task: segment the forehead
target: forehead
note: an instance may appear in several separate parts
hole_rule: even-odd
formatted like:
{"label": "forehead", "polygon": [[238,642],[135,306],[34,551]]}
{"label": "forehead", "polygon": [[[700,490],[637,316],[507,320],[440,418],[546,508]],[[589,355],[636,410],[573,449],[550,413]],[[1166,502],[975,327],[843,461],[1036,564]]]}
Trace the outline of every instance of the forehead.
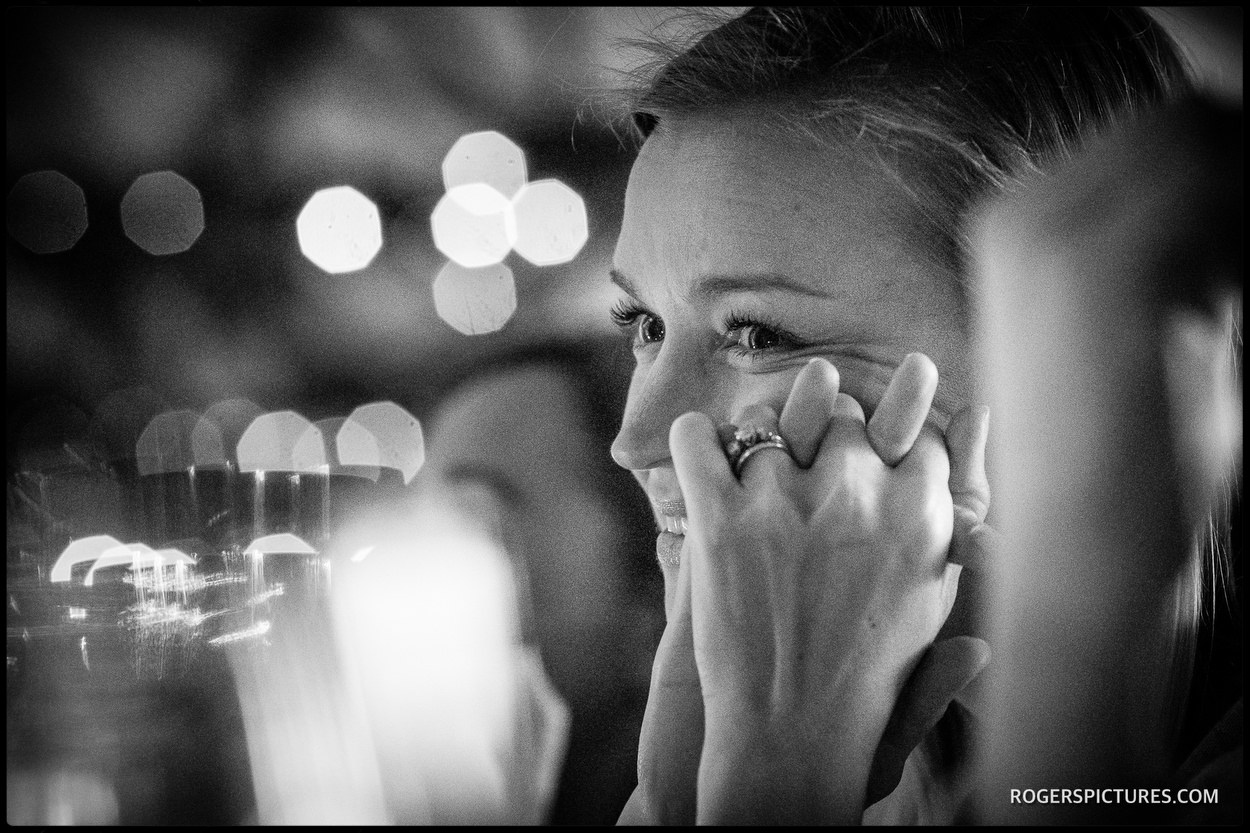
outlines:
{"label": "forehead", "polygon": [[898,180],[852,141],[840,147],[762,127],[756,118],[688,119],[656,132],[644,145],[630,174],[622,231],[616,254],[616,267],[636,283],[660,280],[671,290],[684,279],[731,270],[733,274],[781,273],[864,303],[887,299],[903,307],[905,298],[940,293],[958,304],[956,283],[917,242],[917,209]]}

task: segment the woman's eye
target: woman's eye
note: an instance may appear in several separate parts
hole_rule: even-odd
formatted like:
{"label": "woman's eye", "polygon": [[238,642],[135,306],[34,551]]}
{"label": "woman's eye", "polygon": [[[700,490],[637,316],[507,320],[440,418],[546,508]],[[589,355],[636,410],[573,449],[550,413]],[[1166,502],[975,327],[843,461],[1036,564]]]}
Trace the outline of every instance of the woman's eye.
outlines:
{"label": "woman's eye", "polygon": [[612,320],[621,331],[628,336],[631,343],[635,349],[645,345],[659,342],[663,340],[665,333],[664,323],[661,319],[630,303],[620,302],[610,312]]}
{"label": "woman's eye", "polygon": [[650,344],[662,341],[665,334],[663,321],[658,318],[641,312],[636,323],[635,339],[638,344]]}
{"label": "woman's eye", "polygon": [[779,333],[765,326],[757,324],[746,324],[738,329],[736,346],[742,349],[752,351],[765,350],[779,346],[783,343],[783,338]]}
{"label": "woman's eye", "polygon": [[743,358],[752,360],[770,355],[788,353],[788,351],[801,349],[805,343],[777,324],[762,322],[753,316],[736,314],[730,316],[725,325],[726,345],[737,355]]}

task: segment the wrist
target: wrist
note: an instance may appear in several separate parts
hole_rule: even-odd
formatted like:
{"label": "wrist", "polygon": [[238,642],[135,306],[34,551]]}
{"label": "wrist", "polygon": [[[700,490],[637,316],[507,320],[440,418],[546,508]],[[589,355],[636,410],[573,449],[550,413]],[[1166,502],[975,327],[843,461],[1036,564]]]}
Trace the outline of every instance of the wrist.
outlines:
{"label": "wrist", "polygon": [[859,824],[863,812],[868,774],[890,709],[886,707],[882,716],[875,714],[880,709],[851,710],[856,719],[818,725],[788,716],[784,721],[764,721],[753,715],[734,719],[709,717],[698,774],[698,823],[761,824]]}

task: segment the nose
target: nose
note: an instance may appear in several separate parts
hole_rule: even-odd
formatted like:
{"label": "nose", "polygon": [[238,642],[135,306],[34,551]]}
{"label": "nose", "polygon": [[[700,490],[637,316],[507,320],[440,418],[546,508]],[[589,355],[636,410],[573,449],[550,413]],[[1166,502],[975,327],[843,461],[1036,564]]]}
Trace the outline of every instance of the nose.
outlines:
{"label": "nose", "polygon": [[670,461],[668,435],[670,426],[679,415],[694,410],[710,412],[709,380],[695,369],[683,365],[680,357],[674,353],[660,355],[651,365],[637,367],[632,378],[620,429],[611,447],[611,454],[617,464],[632,471],[640,471],[661,466]]}

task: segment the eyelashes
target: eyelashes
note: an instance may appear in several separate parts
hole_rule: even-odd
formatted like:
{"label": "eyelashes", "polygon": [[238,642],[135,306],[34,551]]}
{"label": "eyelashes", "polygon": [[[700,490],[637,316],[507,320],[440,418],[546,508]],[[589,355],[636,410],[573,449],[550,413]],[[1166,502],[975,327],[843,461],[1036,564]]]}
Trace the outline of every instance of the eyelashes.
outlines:
{"label": "eyelashes", "polygon": [[639,316],[645,313],[643,309],[633,302],[626,299],[618,299],[609,311],[609,315],[614,325],[623,330],[627,330],[633,327]]}
{"label": "eyelashes", "polygon": [[631,300],[621,299],[616,302],[610,311],[610,317],[614,323],[630,341],[631,347],[636,350],[644,346],[662,341],[664,336],[664,325],[661,319],[651,314]]}
{"label": "eyelashes", "polygon": [[[724,348],[729,350],[736,356],[751,360],[762,358],[771,353],[802,349],[804,342],[776,321],[755,313],[730,312],[721,327]],[[663,341],[665,333],[664,322],[631,299],[619,299],[609,312],[613,322],[630,341],[632,348],[637,349]]]}
{"label": "eyelashes", "polygon": [[752,313],[734,313],[729,314],[724,325],[726,341],[736,354],[756,359],[761,354],[773,351],[799,349],[804,345],[800,339],[774,320]]}

